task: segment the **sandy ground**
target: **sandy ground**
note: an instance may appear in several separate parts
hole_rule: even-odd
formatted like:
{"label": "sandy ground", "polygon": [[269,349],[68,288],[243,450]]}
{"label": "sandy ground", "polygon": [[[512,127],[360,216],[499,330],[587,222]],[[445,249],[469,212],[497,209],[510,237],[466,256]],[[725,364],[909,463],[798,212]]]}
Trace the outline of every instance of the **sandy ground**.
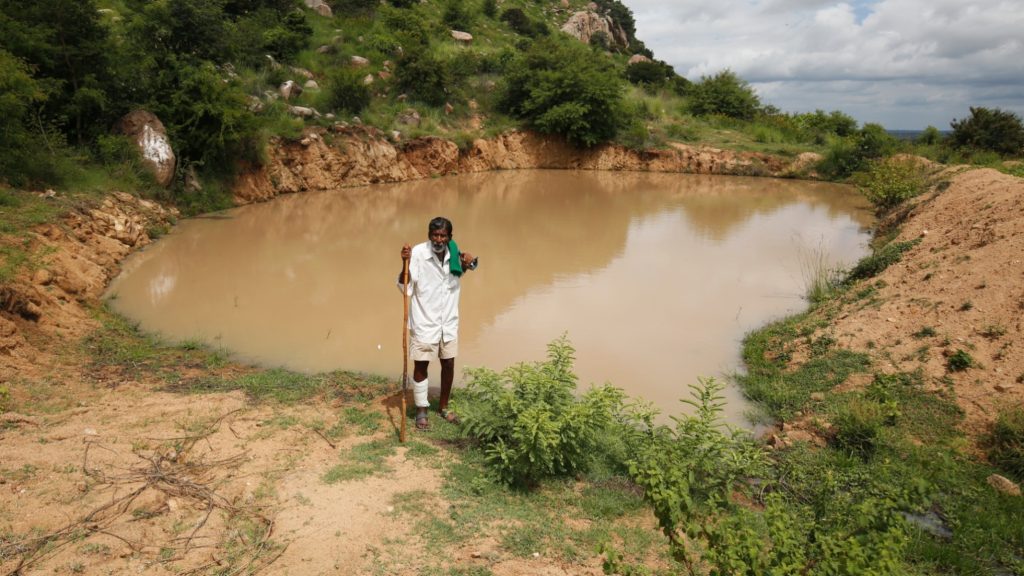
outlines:
{"label": "sandy ground", "polygon": [[[336,421],[340,406],[319,400],[293,406],[254,405],[239,393],[182,395],[159,391],[162,383],[90,368],[86,354],[75,352],[78,340],[97,326],[88,311],[126,254],[146,242],[145,225],[167,217],[154,207],[121,196],[97,215],[82,214],[38,233],[47,259],[0,293],[0,382],[10,388],[16,412],[0,414],[0,575],[58,573],[107,574],[131,573],[416,574],[442,554],[453,567],[486,567],[495,574],[601,574],[599,557],[568,566],[540,559],[519,559],[496,553],[492,535],[442,551],[426,551],[410,515],[395,507],[404,495],[415,494],[436,510],[447,506],[440,490],[449,453],[413,458],[401,447],[388,460],[390,473],[328,485],[322,478],[354,445],[393,435],[394,410],[380,400],[370,405],[387,423],[373,437],[347,433],[332,445],[308,423]],[[1003,408],[1024,403],[1024,181],[989,170],[949,169],[937,176],[940,187],[916,201],[898,239],[921,239],[900,262],[854,289],[873,286],[876,294],[832,311],[838,319],[825,330],[843,346],[869,353],[877,367],[895,372],[921,370],[930,389],[954,396],[966,412],[965,430],[977,437]],[[960,372],[948,369],[948,357],[959,349],[969,353],[977,365]]]}

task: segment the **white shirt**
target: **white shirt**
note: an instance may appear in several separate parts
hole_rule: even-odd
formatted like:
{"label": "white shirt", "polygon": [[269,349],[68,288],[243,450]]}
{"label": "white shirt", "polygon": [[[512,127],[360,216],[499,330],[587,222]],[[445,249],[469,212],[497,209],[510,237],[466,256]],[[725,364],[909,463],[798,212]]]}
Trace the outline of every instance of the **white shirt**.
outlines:
{"label": "white shirt", "polygon": [[[429,241],[412,247],[409,264],[409,277],[410,313],[409,326],[412,337],[421,342],[428,343],[449,342],[457,338],[459,317],[460,278],[450,273],[450,253],[446,249],[443,262],[439,262],[432,252]],[[400,281],[396,284],[401,292],[402,286]]]}

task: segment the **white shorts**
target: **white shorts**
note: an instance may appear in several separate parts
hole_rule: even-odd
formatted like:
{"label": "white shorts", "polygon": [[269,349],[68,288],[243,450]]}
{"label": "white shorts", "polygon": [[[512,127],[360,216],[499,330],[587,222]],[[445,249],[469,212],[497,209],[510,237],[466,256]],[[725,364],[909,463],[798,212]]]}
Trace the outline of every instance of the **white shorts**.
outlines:
{"label": "white shorts", "polygon": [[410,338],[410,356],[413,361],[430,361],[438,358],[443,359],[451,359],[457,357],[458,346],[458,342],[457,338],[447,342],[431,343],[420,342],[414,338]]}

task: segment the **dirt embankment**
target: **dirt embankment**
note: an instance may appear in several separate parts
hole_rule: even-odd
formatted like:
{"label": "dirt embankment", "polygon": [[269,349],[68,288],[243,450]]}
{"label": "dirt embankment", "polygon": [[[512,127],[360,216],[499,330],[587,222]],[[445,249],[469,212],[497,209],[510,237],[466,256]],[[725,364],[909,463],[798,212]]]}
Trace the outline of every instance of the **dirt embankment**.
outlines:
{"label": "dirt embankment", "polygon": [[97,207],[71,212],[58,223],[44,225],[32,231],[28,250],[33,254],[33,265],[10,282],[0,287],[0,384],[19,378],[26,379],[40,376],[49,363],[48,356],[61,351],[67,345],[76,341],[96,326],[84,304],[97,302],[111,279],[118,273],[120,262],[134,250],[149,243],[152,230],[168,228],[178,216],[176,211],[122,192],[113,192]]}
{"label": "dirt embankment", "polygon": [[[976,438],[994,420],[1001,409],[1024,404],[1024,180],[989,169],[967,169],[962,167],[946,169],[935,176],[938,186],[916,200],[900,224],[896,242],[916,242],[899,260],[875,277],[860,282],[840,309],[822,311],[837,317],[818,334],[829,334],[843,347],[870,354],[877,369],[887,373],[921,371],[926,387],[937,393],[952,395],[966,414],[964,430]],[[868,384],[853,376],[843,387],[853,388]]]}
{"label": "dirt embankment", "polygon": [[452,141],[434,137],[426,137],[395,145],[374,129],[364,127],[310,128],[300,140],[277,143],[266,166],[242,176],[234,190],[236,202],[241,204],[269,199],[279,194],[313,190],[330,190],[348,186],[396,182],[462,173],[517,169],[549,169],[616,170],[786,177],[806,174],[820,156],[812,153],[804,154],[793,160],[761,153],[733,151],[675,143],[669,149],[638,151],[615,145],[603,145],[585,150],[576,149],[557,139],[529,132],[513,131],[491,139],[478,139],[466,150],[462,150]]}

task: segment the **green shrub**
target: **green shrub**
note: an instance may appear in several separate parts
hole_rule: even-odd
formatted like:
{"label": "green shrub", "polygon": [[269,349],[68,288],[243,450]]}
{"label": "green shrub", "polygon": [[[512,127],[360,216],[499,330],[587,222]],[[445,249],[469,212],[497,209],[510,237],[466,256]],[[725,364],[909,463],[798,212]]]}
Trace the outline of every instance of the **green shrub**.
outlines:
{"label": "green shrub", "polygon": [[692,113],[699,116],[714,115],[722,115],[728,117],[749,120],[754,118],[761,106],[759,98],[747,82],[741,79],[730,70],[724,70],[711,77],[702,77],[701,81],[691,85],[686,93],[689,98],[689,108]]}
{"label": "green shrub", "polygon": [[817,167],[818,171],[828,178],[835,179],[846,178],[854,173],[865,169],[871,160],[878,159],[891,154],[896,150],[897,142],[881,125],[868,123],[860,130],[849,136],[832,140],[823,160]]}
{"label": "green shrub", "polygon": [[878,403],[863,399],[857,398],[852,400],[838,412],[833,421],[833,432],[832,443],[839,449],[866,458],[870,456],[876,449],[884,419],[882,408]]}
{"label": "green shrub", "polygon": [[859,261],[847,275],[844,283],[848,284],[858,280],[870,278],[875,276],[902,258],[902,254],[919,243],[920,238],[904,242],[891,242],[875,252]]}
{"label": "green shrub", "polygon": [[1019,481],[1024,481],[1024,408],[1018,407],[1013,409],[1001,412],[986,439],[988,457],[991,463],[1012,475]]}
{"label": "green shrub", "polygon": [[361,73],[355,68],[345,67],[334,69],[328,73],[325,83],[326,103],[331,110],[353,114],[358,114],[369,104],[372,96],[369,86],[364,84]]}
{"label": "green shrub", "polygon": [[834,111],[827,113],[822,110],[816,110],[811,113],[805,113],[794,116],[793,120],[803,130],[812,135],[820,134],[844,137],[852,135],[857,131],[857,121],[850,116],[840,111]]}
{"label": "green shrub", "polygon": [[1015,112],[979,107],[970,107],[970,118],[955,120],[951,123],[953,132],[949,141],[954,148],[996,152],[1004,156],[1024,156],[1024,124]]}
{"label": "green shrub", "polygon": [[926,189],[927,184],[925,175],[921,165],[917,162],[912,160],[898,160],[890,158],[872,162],[869,169],[859,180],[859,189],[880,212],[891,209],[920,194]]}
{"label": "green shrub", "polygon": [[586,471],[609,430],[615,426],[625,397],[621,391],[608,385],[593,388],[578,398],[574,396],[577,378],[573,372],[574,350],[564,336],[548,344],[548,359],[543,362],[515,365],[500,374],[484,367],[467,371],[468,382],[454,404],[463,422],[462,433],[480,442],[487,460],[502,480],[512,485],[530,487],[545,478],[569,475]]}
{"label": "green shrub", "polygon": [[482,13],[487,17],[493,19],[497,14],[497,0],[484,0],[482,6]]}
{"label": "green shrub", "polygon": [[506,22],[512,30],[521,35],[534,38],[549,34],[547,27],[543,22],[535,21],[530,18],[519,8],[510,8],[503,11],[499,20]]}
{"label": "green shrub", "polygon": [[6,385],[0,385],[0,413],[6,412],[10,409],[11,403],[11,395],[9,389]]}
{"label": "green shrub", "polygon": [[430,52],[423,52],[407,50],[398,61],[395,76],[399,89],[409,94],[412,98],[433,106],[442,106],[448,99],[450,90],[454,87],[451,72],[445,64]]}
{"label": "green shrub", "polygon": [[500,99],[499,108],[513,116],[524,120],[533,128],[541,132],[560,135],[575,145],[588,147],[611,139],[628,120],[624,107],[622,85],[609,60],[578,42],[560,37],[549,37],[534,43],[530,49],[510,64],[505,75],[505,90]]}
{"label": "green shrub", "polygon": [[466,6],[464,0],[448,0],[442,15],[443,22],[451,29],[462,31],[469,31],[472,27],[473,16],[470,10]]}
{"label": "green shrub", "polygon": [[4,50],[0,48],[0,182],[6,181],[11,185],[26,186],[34,182],[49,182],[54,176],[49,164],[41,135],[31,129],[30,111],[47,100],[47,95],[43,86],[34,79],[25,63]]}
{"label": "green shrub", "polygon": [[941,143],[944,138],[941,132],[936,127],[929,125],[914,140],[915,144],[926,146],[933,146]]}

